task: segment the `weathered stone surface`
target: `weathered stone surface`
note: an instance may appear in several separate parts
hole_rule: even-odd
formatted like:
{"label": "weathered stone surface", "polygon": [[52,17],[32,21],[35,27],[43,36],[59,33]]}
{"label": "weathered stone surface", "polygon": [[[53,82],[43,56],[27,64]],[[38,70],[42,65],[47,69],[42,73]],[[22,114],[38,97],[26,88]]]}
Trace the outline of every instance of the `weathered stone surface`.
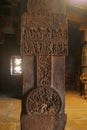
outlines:
{"label": "weathered stone surface", "polygon": [[33,3],[32,0],[28,0],[27,8],[28,12],[38,12],[45,13],[43,12],[50,13],[55,13],[66,14],[65,1],[66,0],[51,0],[51,3],[50,0],[33,0]]}
{"label": "weathered stone surface", "polygon": [[35,116],[23,115],[22,118],[22,122],[23,126],[22,124],[22,130],[64,130],[65,125],[66,121],[66,116],[64,115],[60,115],[62,114],[54,116],[48,115],[41,116],[37,115],[39,116]]}
{"label": "weathered stone surface", "polygon": [[50,3],[50,0],[29,0],[28,3],[28,12],[24,14],[23,13],[21,28],[21,52],[23,59],[23,93],[22,116],[21,120],[22,126],[22,130],[64,130],[66,120],[66,116],[64,113],[64,106],[65,104],[64,95],[65,77],[64,79],[65,69],[65,54],[66,56],[68,52],[67,35],[67,21],[65,13],[66,13],[64,4],[64,0],[52,0]]}
{"label": "weathered stone surface", "polygon": [[52,77],[51,75],[52,82],[51,80],[52,87],[56,89],[56,91],[58,91],[61,96],[62,100],[61,112],[63,112],[65,108],[65,56],[60,56],[58,57],[52,57],[52,71],[53,69],[52,73]]}
{"label": "weathered stone surface", "polygon": [[35,75],[34,77],[35,73],[35,68],[34,67],[35,61],[35,57],[33,56],[25,56],[27,57],[23,57],[23,93],[28,92],[26,91],[34,87],[35,85]]}
{"label": "weathered stone surface", "polygon": [[23,15],[22,20],[21,40],[22,48],[21,46],[22,55],[45,55],[54,56],[67,55],[68,51],[68,47],[67,42],[68,44],[67,31],[67,20],[65,15],[61,14],[50,14],[32,13],[27,13]]}
{"label": "weathered stone surface", "polygon": [[27,114],[32,115],[53,115],[53,116],[58,114],[60,112],[62,103],[60,95],[52,88],[50,87],[38,87],[34,89],[28,94],[27,98],[26,105]]}
{"label": "weathered stone surface", "polygon": [[43,86],[47,87],[51,85],[51,57],[49,56],[37,56],[37,86]]}

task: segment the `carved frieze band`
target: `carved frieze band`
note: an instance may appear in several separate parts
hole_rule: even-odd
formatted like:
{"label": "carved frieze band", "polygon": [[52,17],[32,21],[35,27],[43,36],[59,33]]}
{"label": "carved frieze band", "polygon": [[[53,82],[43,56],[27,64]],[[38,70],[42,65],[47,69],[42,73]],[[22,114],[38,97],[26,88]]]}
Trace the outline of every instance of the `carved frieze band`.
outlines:
{"label": "carved frieze band", "polygon": [[51,85],[51,57],[49,56],[37,56],[37,86],[46,86],[47,87]]}
{"label": "carved frieze band", "polygon": [[22,55],[51,55],[56,56],[63,55],[67,55],[68,50],[67,39],[67,21],[65,16],[64,15],[52,14],[41,14],[27,13],[25,14],[24,14],[22,18],[21,33],[21,41],[22,47],[21,49]]}
{"label": "carved frieze band", "polygon": [[39,115],[44,114],[55,115],[60,111],[62,103],[61,105],[61,99],[59,95],[53,88],[49,87],[37,87],[39,88],[34,88],[29,94],[27,97],[26,104],[26,106],[27,114],[31,115],[35,115],[35,114]]}

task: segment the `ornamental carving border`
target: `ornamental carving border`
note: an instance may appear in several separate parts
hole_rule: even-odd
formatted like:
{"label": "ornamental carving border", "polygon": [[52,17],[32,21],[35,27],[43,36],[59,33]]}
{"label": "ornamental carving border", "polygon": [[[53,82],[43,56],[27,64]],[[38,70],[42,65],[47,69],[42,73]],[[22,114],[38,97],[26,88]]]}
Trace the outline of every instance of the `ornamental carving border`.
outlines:
{"label": "ornamental carving border", "polygon": [[51,57],[49,56],[37,56],[37,86],[43,86],[47,87],[51,85]]}
{"label": "ornamental carving border", "polygon": [[67,42],[68,44],[67,35],[67,20],[65,15],[53,14],[45,14],[37,13],[39,14],[33,13],[25,13],[22,18],[21,31],[21,42],[22,46],[21,49],[22,55],[46,55],[50,56],[51,55],[56,56],[63,55],[67,55],[68,49],[68,47]]}
{"label": "ornamental carving border", "polygon": [[29,94],[27,97],[26,104],[26,106],[27,114],[32,115],[40,115],[45,114],[54,115],[58,114],[61,108],[62,103],[61,100],[60,96],[53,88],[49,87],[37,87],[39,88],[34,88]]}

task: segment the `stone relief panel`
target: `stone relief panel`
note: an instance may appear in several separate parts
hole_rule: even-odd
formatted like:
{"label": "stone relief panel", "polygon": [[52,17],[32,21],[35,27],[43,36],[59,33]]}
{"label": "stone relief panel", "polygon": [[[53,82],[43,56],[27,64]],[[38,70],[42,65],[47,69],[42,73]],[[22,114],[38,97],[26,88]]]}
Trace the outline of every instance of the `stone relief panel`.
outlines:
{"label": "stone relief panel", "polygon": [[47,87],[51,85],[51,57],[49,56],[37,56],[37,86],[46,86]]}
{"label": "stone relief panel", "polygon": [[21,42],[22,46],[21,49],[22,55],[48,55],[48,56],[52,55],[54,56],[67,55],[68,50],[67,39],[67,23],[66,16],[62,15],[54,14],[43,14],[37,13],[39,14],[31,13],[27,13],[23,15],[22,20],[23,21],[21,27]]}
{"label": "stone relief panel", "polygon": [[59,95],[53,88],[49,87],[39,87],[34,89],[28,94],[26,102],[26,106],[27,114],[32,115],[40,115],[45,114],[54,115],[58,114],[61,108],[61,103],[62,105],[61,99]]}

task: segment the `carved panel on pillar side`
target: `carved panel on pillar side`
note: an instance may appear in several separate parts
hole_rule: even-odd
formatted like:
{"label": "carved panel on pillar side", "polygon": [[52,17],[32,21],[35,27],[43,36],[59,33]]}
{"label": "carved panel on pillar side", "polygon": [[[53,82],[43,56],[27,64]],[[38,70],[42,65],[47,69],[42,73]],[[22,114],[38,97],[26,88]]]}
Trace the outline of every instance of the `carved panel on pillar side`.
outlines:
{"label": "carved panel on pillar side", "polygon": [[37,56],[37,86],[45,86],[46,87],[51,86],[51,57],[49,56]]}
{"label": "carved panel on pillar side", "polygon": [[62,15],[54,14],[45,14],[37,13],[39,14],[33,13],[27,13],[23,15],[22,20],[22,25],[21,40],[22,48],[21,46],[22,55],[52,55],[54,56],[67,55],[68,51],[67,38],[67,25],[66,16]]}
{"label": "carved panel on pillar side", "polygon": [[32,115],[57,115],[59,112],[61,108],[61,104],[62,104],[60,96],[53,88],[49,87],[39,87],[34,89],[28,94],[27,98],[26,105],[27,114]]}

